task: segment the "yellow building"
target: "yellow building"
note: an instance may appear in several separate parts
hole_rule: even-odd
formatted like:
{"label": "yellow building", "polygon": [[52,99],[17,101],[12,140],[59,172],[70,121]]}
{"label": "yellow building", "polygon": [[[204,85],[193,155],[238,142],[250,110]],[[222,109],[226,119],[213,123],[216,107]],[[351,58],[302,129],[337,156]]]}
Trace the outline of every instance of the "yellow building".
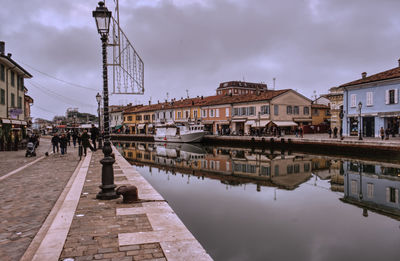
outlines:
{"label": "yellow building", "polygon": [[312,125],[317,125],[325,123],[325,124],[329,124],[331,118],[330,113],[330,107],[326,105],[320,104],[313,104],[311,105],[312,111]]}

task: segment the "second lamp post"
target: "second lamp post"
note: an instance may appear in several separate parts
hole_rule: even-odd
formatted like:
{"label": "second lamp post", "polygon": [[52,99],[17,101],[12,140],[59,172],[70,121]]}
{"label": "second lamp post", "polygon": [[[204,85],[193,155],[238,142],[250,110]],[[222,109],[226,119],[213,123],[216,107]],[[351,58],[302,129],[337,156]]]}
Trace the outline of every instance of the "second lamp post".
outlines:
{"label": "second lamp post", "polygon": [[362,102],[360,102],[358,103],[359,119],[359,140],[363,140],[362,135],[362,119],[361,114],[362,106]]}

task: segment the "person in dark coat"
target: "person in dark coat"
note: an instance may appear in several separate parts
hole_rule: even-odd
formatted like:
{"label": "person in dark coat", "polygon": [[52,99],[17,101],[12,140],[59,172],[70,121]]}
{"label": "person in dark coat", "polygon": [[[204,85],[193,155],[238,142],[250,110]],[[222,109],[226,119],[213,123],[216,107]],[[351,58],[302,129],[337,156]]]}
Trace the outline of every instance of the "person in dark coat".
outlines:
{"label": "person in dark coat", "polygon": [[332,129],[330,127],[328,130],[329,138],[331,138],[332,134]]}
{"label": "person in dark coat", "polygon": [[337,137],[338,130],[336,126],[333,131],[334,137],[334,138],[338,138]]}
{"label": "person in dark coat", "polygon": [[72,145],[70,143],[71,140],[71,136],[70,132],[67,132],[66,137],[68,145],[68,146]]}
{"label": "person in dark coat", "polygon": [[84,152],[85,157],[87,153],[87,148],[89,147],[91,151],[94,151],[95,150],[90,143],[89,138],[89,133],[88,135],[87,130],[84,130],[83,134],[81,136],[81,140]]}
{"label": "person in dark coat", "polygon": [[53,146],[53,153],[55,153],[55,148],[57,148],[57,154],[59,151],[59,142],[60,140],[58,135],[56,134],[58,133],[55,133],[51,140],[51,142]]}
{"label": "person in dark coat", "polygon": [[94,126],[94,124],[92,124],[92,127],[90,131],[91,133],[91,138],[93,145],[93,146],[96,151],[96,141],[99,135],[99,131],[97,127]]}
{"label": "person in dark coat", "polygon": [[72,135],[72,139],[74,147],[76,147],[76,143],[77,141],[78,135],[76,131],[74,131]]}
{"label": "person in dark coat", "polygon": [[68,141],[66,136],[67,135],[63,134],[62,135],[59,142],[60,143],[61,155],[62,155],[66,154],[67,150],[67,145]]}

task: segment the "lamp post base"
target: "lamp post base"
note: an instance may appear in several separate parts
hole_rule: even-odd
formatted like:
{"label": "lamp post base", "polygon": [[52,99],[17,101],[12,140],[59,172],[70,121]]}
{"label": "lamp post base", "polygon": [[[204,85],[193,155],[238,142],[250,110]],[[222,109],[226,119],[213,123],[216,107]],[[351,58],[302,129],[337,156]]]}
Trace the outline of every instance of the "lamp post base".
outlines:
{"label": "lamp post base", "polygon": [[115,160],[111,155],[112,150],[111,145],[109,141],[106,141],[103,148],[104,158],[99,162],[103,165],[102,168],[102,185],[100,186],[101,190],[96,196],[97,199],[106,200],[114,199],[119,198],[119,195],[117,195],[115,190],[116,186],[114,183],[114,181],[113,164],[115,163]]}

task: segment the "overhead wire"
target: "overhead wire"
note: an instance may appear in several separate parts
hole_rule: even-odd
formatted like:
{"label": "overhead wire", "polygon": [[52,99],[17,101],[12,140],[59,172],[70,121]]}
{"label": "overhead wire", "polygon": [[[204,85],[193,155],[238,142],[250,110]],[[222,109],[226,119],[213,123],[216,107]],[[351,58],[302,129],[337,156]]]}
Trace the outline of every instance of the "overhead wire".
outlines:
{"label": "overhead wire", "polygon": [[37,69],[30,65],[18,60],[18,63],[24,64],[24,65],[41,74],[58,81],[62,82],[62,83],[70,85],[75,87],[80,88],[97,91],[99,90],[95,88],[92,88],[78,84],[67,81],[54,76]]}

